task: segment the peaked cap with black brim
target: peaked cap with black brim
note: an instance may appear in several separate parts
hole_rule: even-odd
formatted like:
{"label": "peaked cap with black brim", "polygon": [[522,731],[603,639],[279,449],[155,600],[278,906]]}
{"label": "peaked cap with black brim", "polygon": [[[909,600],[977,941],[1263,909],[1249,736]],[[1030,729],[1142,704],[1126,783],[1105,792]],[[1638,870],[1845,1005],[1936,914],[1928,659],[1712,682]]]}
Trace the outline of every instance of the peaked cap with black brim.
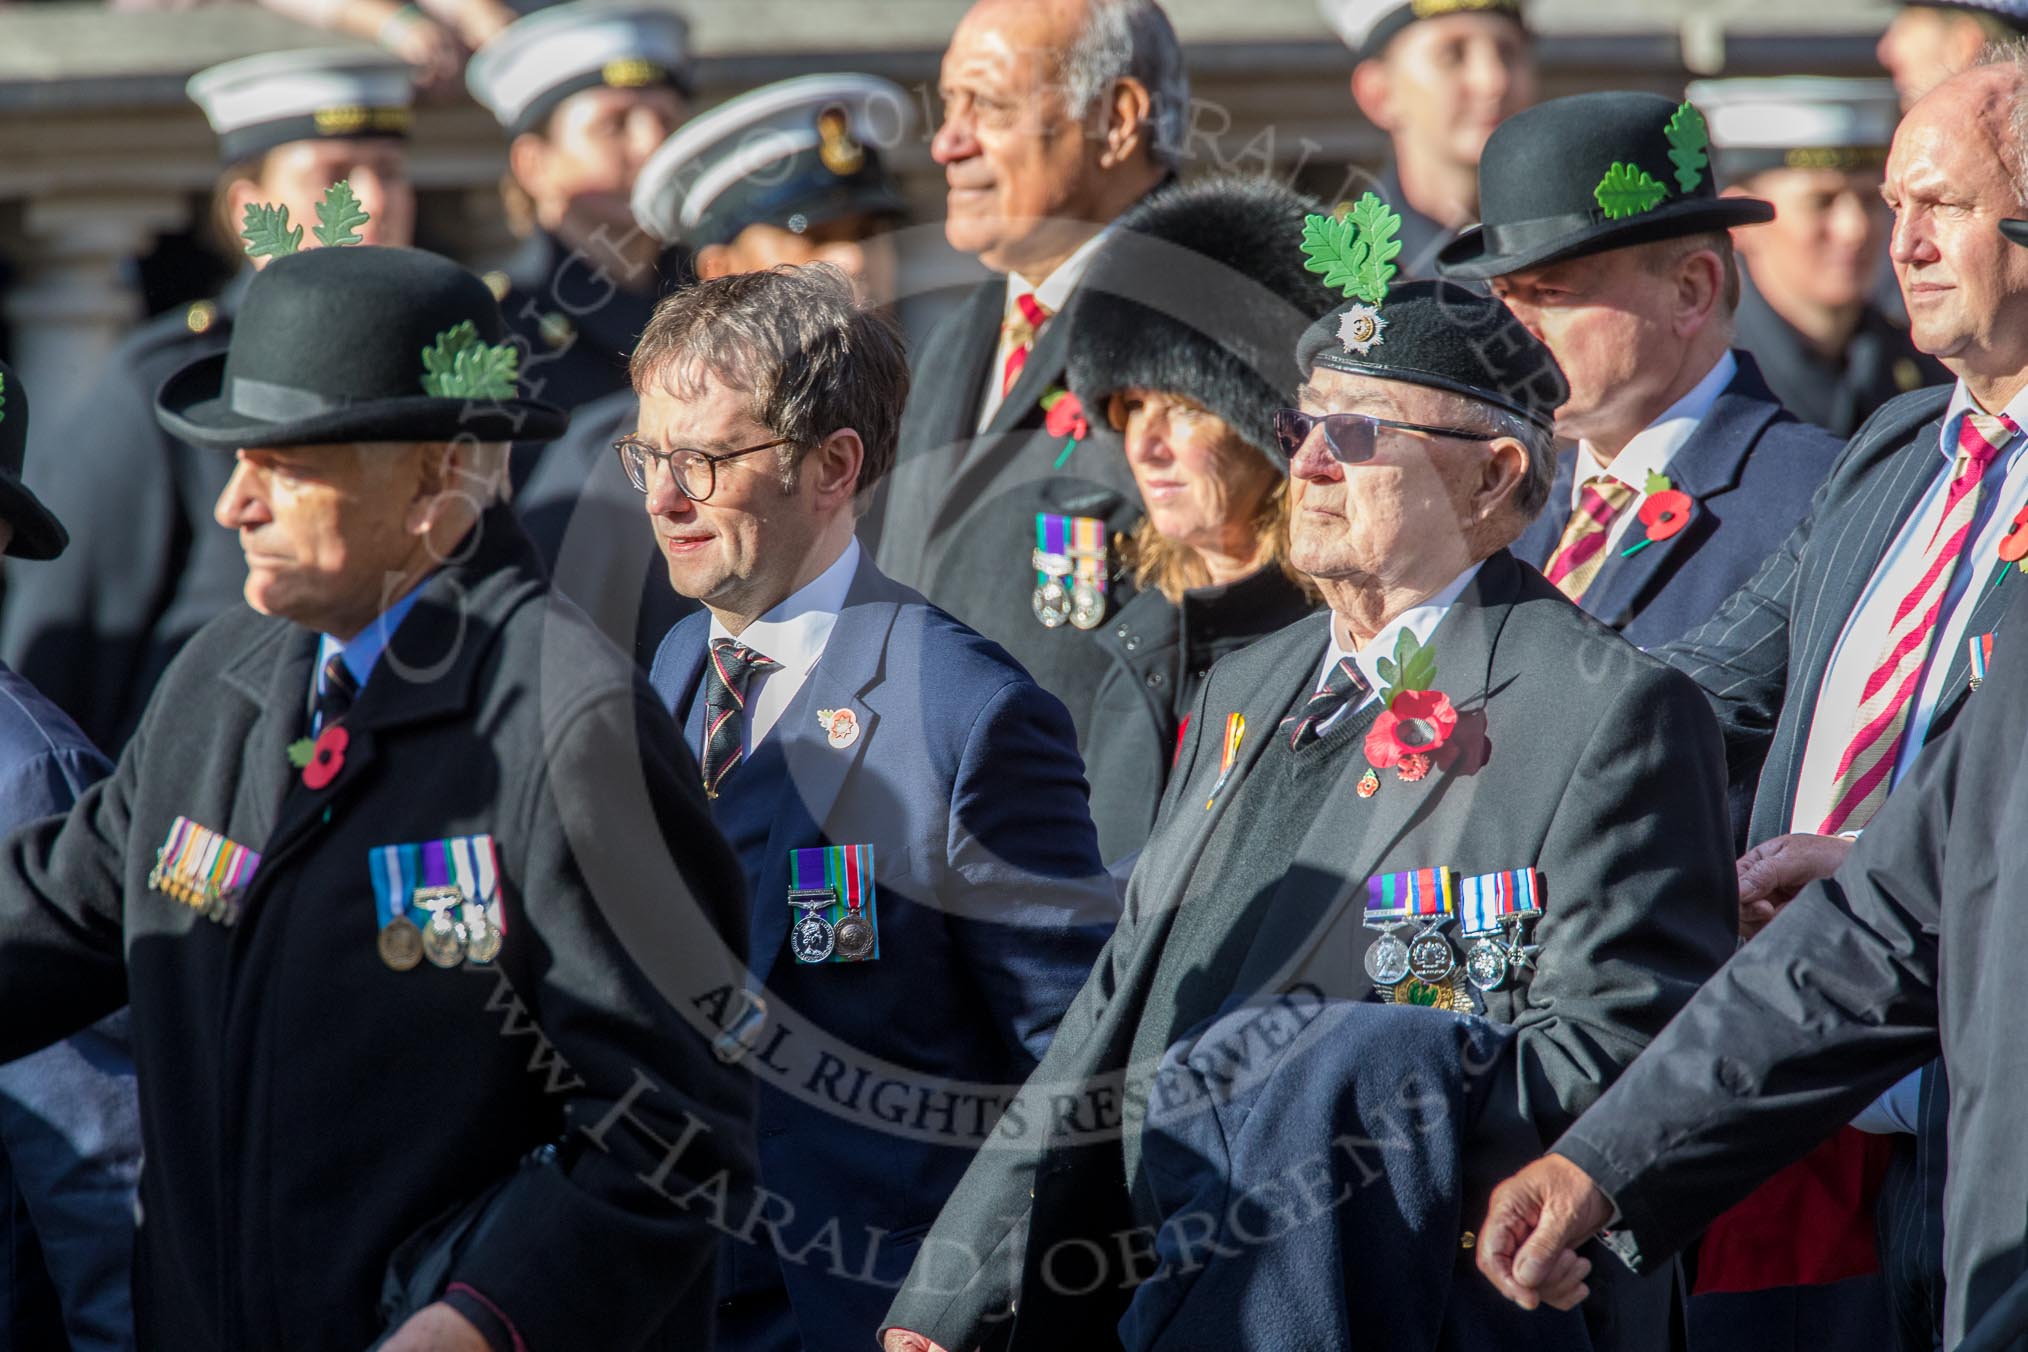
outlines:
{"label": "peaked cap with black brim", "polygon": [[1719,196],[1708,161],[1708,134],[1696,109],[1650,93],[1605,91],[1559,98],[1515,114],[1493,130],[1479,165],[1481,224],[1462,233],[1437,256],[1437,271],[1448,278],[1481,281],[1602,251],[1773,220],[1774,206],[1759,199]]}
{"label": "peaked cap with black brim", "polygon": [[431,394],[426,386],[425,352],[455,352],[462,324],[479,344],[504,344],[508,331],[491,293],[479,278],[447,259],[418,249],[354,246],[313,249],[275,259],[249,283],[227,351],[191,362],[169,378],[156,397],[157,420],[172,436],[214,449],[351,443],[448,441],[467,436],[483,441],[547,441],[561,435],[569,421],[562,409],[513,394],[468,397]]}
{"label": "peaked cap with black brim", "polygon": [[1520,416],[1546,430],[1553,429],[1555,412],[1569,397],[1569,386],[1554,356],[1501,302],[1460,284],[1437,279],[1392,286],[1378,309],[1352,301],[1323,317],[1303,335],[1296,360],[1306,379],[1318,368],[1425,386],[1458,394]]}
{"label": "peaked cap with black brim", "polygon": [[1282,471],[1288,467],[1273,432],[1273,413],[1291,403],[1301,375],[1294,367],[1294,344],[1312,321],[1335,306],[1339,295],[1305,267],[1301,251],[1306,214],[1320,210],[1318,204],[1266,179],[1233,175],[1165,187],[1122,217],[1080,282],[1078,308],[1067,357],[1067,384],[1092,416],[1103,417],[1109,396],[1130,388],[1184,395],[1208,409]]}

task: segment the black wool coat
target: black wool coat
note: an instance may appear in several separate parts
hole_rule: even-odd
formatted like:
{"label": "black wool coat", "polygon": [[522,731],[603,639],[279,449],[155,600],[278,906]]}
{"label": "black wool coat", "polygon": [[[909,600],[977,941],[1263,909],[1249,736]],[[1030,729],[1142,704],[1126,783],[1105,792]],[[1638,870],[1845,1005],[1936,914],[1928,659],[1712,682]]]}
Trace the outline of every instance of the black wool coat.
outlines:
{"label": "black wool coat", "polygon": [[1110,865],[1134,853],[1146,842],[1178,749],[1178,735],[1214,662],[1310,613],[1317,606],[1276,566],[1230,584],[1187,591],[1179,605],[1155,589],[1141,592],[1097,633],[1111,661],[1092,698],[1093,716],[1085,741],[1086,774],[1091,786],[1091,807],[1102,856]]}
{"label": "black wool coat", "polygon": [[[713,1238],[702,1211],[666,1199],[708,1179],[735,1190],[749,1174],[749,1089],[676,1011],[741,970],[741,870],[707,819],[695,765],[642,677],[570,604],[555,600],[510,512],[493,508],[424,588],[343,724],[350,738],[334,781],[307,788],[286,751],[305,731],[317,634],[240,607],[204,628],[171,666],[117,767],[67,814],[27,826],[0,847],[0,1057],[38,1048],[131,1000],[146,1156],[135,1290],[140,1345],[176,1349],[362,1349],[382,1331],[377,1305],[388,1256],[407,1236],[505,1178],[488,1226],[449,1273],[500,1310],[530,1347],[639,1348],[674,1311],[690,1330],[707,1320]],[[392,971],[378,956],[373,849],[485,833],[497,843],[505,910],[504,947],[491,964]],[[150,886],[150,866],[179,815],[260,853],[231,927]],[[516,1170],[545,1144],[558,1147],[547,1164]]]}
{"label": "black wool coat", "polygon": [[1091,722],[1093,691],[1110,662],[1091,633],[1066,624],[1046,629],[1033,614],[1037,513],[1104,519],[1108,529],[1109,579],[1108,622],[1131,597],[1131,583],[1112,542],[1137,526],[1143,510],[1118,436],[1100,410],[1085,410],[1090,433],[1077,443],[1048,432],[1042,398],[1067,386],[1066,359],[1080,301],[1078,293],[1045,325],[1012,389],[982,433],[976,423],[997,350],[1006,294],[1005,280],[985,282],[933,331],[915,359],[894,470],[861,535],[875,546],[878,568],[1006,649],[1038,683],[1065,703],[1083,741]]}

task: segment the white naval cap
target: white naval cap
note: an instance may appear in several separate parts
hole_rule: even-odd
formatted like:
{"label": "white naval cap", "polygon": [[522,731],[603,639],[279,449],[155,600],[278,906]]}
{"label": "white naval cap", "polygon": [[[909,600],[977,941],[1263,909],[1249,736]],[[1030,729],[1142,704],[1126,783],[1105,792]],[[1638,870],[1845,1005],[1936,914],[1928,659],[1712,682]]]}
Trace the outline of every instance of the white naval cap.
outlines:
{"label": "white naval cap", "polygon": [[1902,0],[1906,7],[1936,8],[1966,11],[1991,15],[2017,30],[2028,34],[2028,0]]}
{"label": "white naval cap", "polygon": [[815,224],[856,213],[903,215],[906,203],[880,158],[880,148],[897,146],[919,126],[914,102],[901,86],[871,75],[842,73],[802,76],[752,90],[691,119],[658,148],[639,172],[632,198],[632,211],[641,227],[666,243],[700,246],[730,241],[751,224],[774,224],[799,233]]}
{"label": "white naval cap", "polygon": [[1689,85],[1684,96],[1704,113],[1721,180],[1732,182],[1770,168],[1853,169],[1882,166],[1900,116],[1899,103],[1891,80],[1795,76],[1789,77],[1697,81]]}
{"label": "white naval cap", "polygon": [[508,26],[479,49],[466,66],[467,89],[513,136],[534,129],[569,95],[591,87],[637,88],[662,85],[690,95],[692,84],[687,20],[673,8],[647,0],[575,0],[536,11]]}
{"label": "white naval cap", "polygon": [[410,126],[414,79],[408,66],[386,55],[354,49],[309,49],[261,54],[227,62],[196,73],[186,84],[186,94],[200,107],[219,138],[222,158],[231,163],[293,141],[339,137],[406,137]]}
{"label": "white naval cap", "polygon": [[1318,0],[1322,16],[1359,61],[1378,56],[1392,38],[1417,20],[1472,13],[1503,14],[1525,25],[1521,0]]}

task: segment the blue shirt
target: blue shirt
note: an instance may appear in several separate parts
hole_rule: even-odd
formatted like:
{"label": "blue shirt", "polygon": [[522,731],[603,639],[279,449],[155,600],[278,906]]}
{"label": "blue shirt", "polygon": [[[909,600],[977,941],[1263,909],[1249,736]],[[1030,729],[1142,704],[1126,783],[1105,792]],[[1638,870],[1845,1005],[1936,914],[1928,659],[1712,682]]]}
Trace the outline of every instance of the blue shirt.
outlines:
{"label": "blue shirt", "polygon": [[310,699],[313,717],[317,699],[323,691],[324,668],[333,652],[339,653],[358,690],[363,693],[373,671],[392,636],[421,594],[426,577],[349,641],[342,641],[329,634],[321,634],[318,656],[314,665]]}

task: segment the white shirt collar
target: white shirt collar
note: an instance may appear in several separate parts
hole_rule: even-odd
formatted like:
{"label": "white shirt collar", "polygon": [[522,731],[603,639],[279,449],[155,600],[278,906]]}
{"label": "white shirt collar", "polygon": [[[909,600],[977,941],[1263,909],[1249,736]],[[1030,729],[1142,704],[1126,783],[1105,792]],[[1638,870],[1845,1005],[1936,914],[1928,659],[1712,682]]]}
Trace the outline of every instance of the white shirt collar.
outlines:
{"label": "white shirt collar", "polygon": [[785,671],[804,673],[813,667],[822,654],[845,601],[861,558],[860,545],[853,537],[839,557],[817,577],[754,621],[740,634],[733,637],[714,614],[709,625],[709,640],[734,637],[742,644],[780,664]]}
{"label": "white shirt collar", "polygon": [[1007,276],[1006,312],[1011,315],[1015,309],[1018,295],[1032,294],[1041,305],[1053,315],[1062,309],[1098,251],[1117,229],[1116,224],[1108,224],[1067,258],[1040,283],[1033,282],[1017,273],[1010,272]]}
{"label": "white shirt collar", "polygon": [[1426,645],[1445,615],[1483,566],[1483,560],[1471,565],[1438,592],[1393,618],[1359,652],[1351,652],[1341,643],[1335,615],[1330,624],[1331,644],[1314,688],[1321,688],[1323,677],[1342,658],[1350,655],[1373,691],[1378,692],[1388,684],[1380,675],[1376,665],[1381,658],[1392,659],[1398,636],[1403,630],[1412,631],[1419,643]]}
{"label": "white shirt collar", "polygon": [[1572,486],[1572,506],[1581,500],[1583,483],[1603,473],[1644,495],[1649,475],[1663,473],[1670,461],[1709,414],[1719,396],[1738,374],[1738,362],[1729,349],[1694,387],[1627,443],[1609,466],[1602,465],[1588,442],[1579,442]]}
{"label": "white shirt collar", "polygon": [[[1955,461],[1957,453],[1956,440],[1959,416],[1979,407],[1962,379],[1955,386],[1945,414],[1940,436],[1939,449],[1946,459]],[[2028,387],[2024,387],[2002,411],[2022,427],[2028,427]]]}

